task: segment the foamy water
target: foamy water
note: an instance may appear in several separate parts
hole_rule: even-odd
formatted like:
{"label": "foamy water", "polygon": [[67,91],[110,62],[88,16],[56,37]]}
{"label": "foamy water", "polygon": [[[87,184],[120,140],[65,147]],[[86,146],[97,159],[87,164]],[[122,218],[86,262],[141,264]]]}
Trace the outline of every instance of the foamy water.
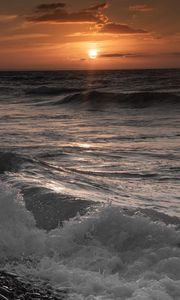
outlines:
{"label": "foamy water", "polygon": [[54,288],[67,287],[69,299],[91,299],[176,300],[180,298],[180,251],[179,218],[180,214],[179,163],[179,116],[180,110],[179,91],[179,70],[153,70],[152,71],[92,72],[8,72],[0,74],[0,135],[1,139],[0,152],[0,261],[2,267],[15,272],[26,278],[36,278],[40,280],[49,280]]}
{"label": "foamy water", "polygon": [[69,222],[65,222],[63,227],[58,228],[47,233],[36,228],[34,219],[30,213],[26,211],[23,205],[21,196],[13,189],[1,183],[0,213],[0,232],[1,236],[0,245],[0,260],[5,262],[5,268],[20,274],[50,281],[54,288],[68,287],[70,299],[139,299],[177,299],[180,295],[179,285],[180,281],[180,233],[176,226],[168,226],[161,222],[154,222],[140,214],[129,215],[116,207],[108,206],[100,209],[92,214],[85,217],[77,217]]}

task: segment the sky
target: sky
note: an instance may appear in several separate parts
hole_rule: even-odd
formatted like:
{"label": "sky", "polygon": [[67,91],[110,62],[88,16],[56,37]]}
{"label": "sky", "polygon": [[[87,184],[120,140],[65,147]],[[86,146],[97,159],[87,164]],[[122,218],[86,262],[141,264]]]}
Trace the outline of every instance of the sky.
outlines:
{"label": "sky", "polygon": [[[107,1],[93,0],[64,0],[60,1],[46,0],[0,0],[0,70],[32,70],[77,69],[123,69],[146,68],[180,68],[180,0],[111,0]],[[94,48],[95,52],[94,57],[88,53]]]}

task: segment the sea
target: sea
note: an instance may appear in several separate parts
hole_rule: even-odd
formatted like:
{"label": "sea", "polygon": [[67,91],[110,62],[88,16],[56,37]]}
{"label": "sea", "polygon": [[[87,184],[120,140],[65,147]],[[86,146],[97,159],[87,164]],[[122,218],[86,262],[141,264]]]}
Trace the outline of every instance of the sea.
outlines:
{"label": "sea", "polygon": [[40,285],[47,281],[56,292],[63,288],[67,290],[66,299],[77,300],[180,300],[180,106],[180,69],[162,69],[160,70],[148,70],[30,71],[8,71],[0,72],[0,268],[17,274],[25,280],[36,280]]}

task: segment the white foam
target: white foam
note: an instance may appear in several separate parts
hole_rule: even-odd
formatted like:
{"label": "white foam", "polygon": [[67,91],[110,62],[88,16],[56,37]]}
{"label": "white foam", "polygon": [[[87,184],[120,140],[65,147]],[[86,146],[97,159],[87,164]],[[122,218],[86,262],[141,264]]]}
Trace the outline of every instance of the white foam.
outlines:
{"label": "white foam", "polygon": [[18,259],[23,256],[32,255],[36,252],[36,254],[44,252],[44,241],[46,237],[43,231],[37,230],[33,216],[26,209],[23,204],[23,200],[22,196],[17,190],[12,188],[0,182],[0,246],[0,262],[4,259],[7,260]]}
{"label": "white foam", "polygon": [[[138,215],[131,216],[125,215],[118,207],[111,207],[103,208],[98,212],[83,218],[78,217],[75,219],[65,223],[63,228],[59,228],[48,233],[36,228],[34,219],[22,204],[22,199],[16,190],[1,184],[0,209],[0,260],[5,262],[7,268],[21,274],[28,275],[49,280],[54,287],[68,287],[70,299],[96,299],[161,300],[180,300],[180,250],[179,246],[180,240],[180,233],[174,227],[159,223],[154,223],[148,218]],[[31,256],[31,262],[25,262]]]}

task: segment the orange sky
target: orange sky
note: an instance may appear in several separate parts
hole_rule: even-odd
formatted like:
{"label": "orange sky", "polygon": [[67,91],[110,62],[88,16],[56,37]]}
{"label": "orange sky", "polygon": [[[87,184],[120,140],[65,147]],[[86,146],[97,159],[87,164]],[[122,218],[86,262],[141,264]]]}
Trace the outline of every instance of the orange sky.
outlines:
{"label": "orange sky", "polygon": [[[180,67],[180,23],[179,19],[180,11],[180,0],[109,0],[111,1],[72,0],[56,1],[40,0],[0,0],[0,69],[73,69],[110,69],[139,68]],[[88,55],[89,49],[97,49],[99,56],[95,59],[91,59]]]}

